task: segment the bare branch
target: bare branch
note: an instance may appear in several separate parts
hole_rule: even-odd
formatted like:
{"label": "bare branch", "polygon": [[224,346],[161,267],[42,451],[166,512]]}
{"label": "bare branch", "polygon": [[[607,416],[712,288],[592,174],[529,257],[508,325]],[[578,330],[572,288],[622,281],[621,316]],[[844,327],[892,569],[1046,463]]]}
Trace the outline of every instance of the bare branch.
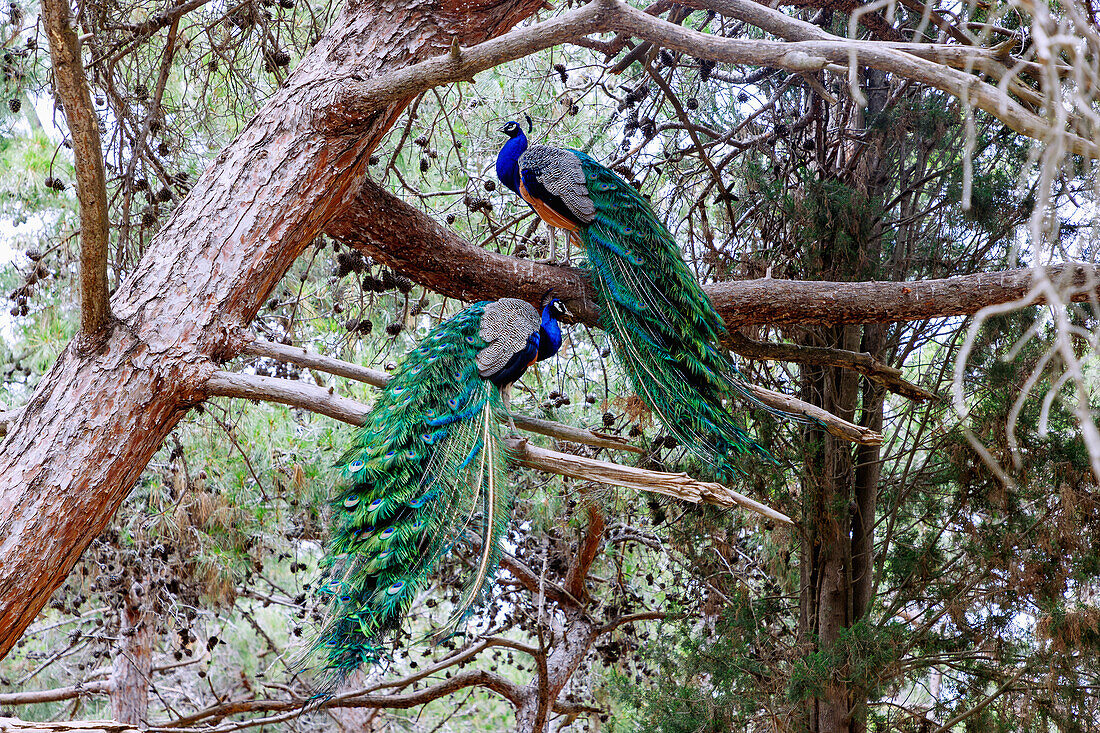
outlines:
{"label": "bare branch", "polygon": [[100,720],[40,722],[25,721],[14,718],[0,718],[0,733],[139,733],[138,728],[130,725],[109,720]]}
{"label": "bare branch", "polygon": [[215,371],[205,383],[205,391],[210,396],[217,396],[268,401],[306,409],[360,427],[371,409],[366,405],[336,394],[333,388],[326,389],[302,382],[233,372]]}
{"label": "bare branch", "polygon": [[110,311],[107,275],[107,262],[109,238],[106,183],[98,120],[95,114],[81,57],[79,40],[73,27],[67,0],[42,0],[43,20],[49,42],[56,91],[62,103],[72,141],[76,175],[76,187],[80,208],[81,234],[80,279],[81,303],[81,334],[84,339],[93,338],[106,327],[111,316]]}
{"label": "bare branch", "polygon": [[755,397],[766,404],[782,411],[807,416],[821,424],[830,434],[848,441],[863,445],[881,445],[884,437],[878,432],[842,419],[817,406],[754,384],[747,384]]}
{"label": "bare branch", "polygon": [[[389,374],[311,352],[303,348],[286,346],[258,339],[245,348],[245,352],[296,364],[357,380],[378,387],[384,387],[391,378]],[[627,442],[625,438],[557,422],[523,415],[513,415],[513,421],[517,428],[557,439],[605,448],[643,454],[644,450]],[[221,375],[231,375],[224,384],[215,380],[212,389],[248,389],[246,383],[260,385],[268,383],[256,380],[267,380],[271,383],[279,383],[282,387],[276,386],[277,390],[288,386],[286,381],[222,371]],[[343,418],[339,411],[354,408],[327,400],[326,396],[334,393],[330,388],[327,393],[316,392],[312,386],[291,382],[295,387],[300,386],[319,397],[318,407],[335,406],[337,414],[326,412],[322,409],[308,409],[359,425],[365,413],[356,420]],[[239,393],[218,395],[232,397],[253,398],[246,390]],[[268,387],[257,386],[262,392]],[[283,401],[268,398],[267,401]],[[283,404],[298,404],[291,401]]]}
{"label": "bare branch", "polygon": [[267,358],[286,363],[290,363],[362,382],[377,387],[384,387],[392,377],[385,372],[365,367],[349,362],[317,354],[304,348],[284,345],[258,338],[246,345],[242,353]]}
{"label": "bare branch", "polygon": [[[740,506],[786,523],[792,523],[789,518],[720,484],[696,481],[686,474],[656,472],[562,453],[529,445],[526,440],[513,440],[508,442],[516,462],[522,465],[552,473],[645,491],[652,491],[697,503],[709,503],[728,508]],[[360,403],[335,394],[333,390],[288,380],[218,371],[205,382],[208,395],[266,400],[303,408],[360,426],[370,409]]]}
{"label": "bare branch", "polygon": [[[66,687],[46,690],[6,693],[0,693],[0,705],[5,706],[26,705],[62,701],[86,695],[107,694],[110,690],[110,683],[105,681],[97,681]],[[0,731],[4,730],[0,726]]]}
{"label": "bare branch", "polygon": [[[594,32],[619,31],[692,56],[730,63],[775,67],[797,72],[816,71],[835,65],[842,68],[861,65],[883,70],[946,92],[990,114],[1014,130],[1033,139],[1043,141],[1052,133],[1050,124],[997,89],[970,74],[916,55],[957,60],[973,56],[976,63],[990,52],[973,46],[943,46],[935,44],[904,44],[905,51],[879,41],[862,41],[831,36],[826,39],[784,42],[722,38],[683,27],[649,15],[618,0],[594,0],[588,4],[538,24],[522,28],[460,52],[437,57],[366,81],[342,81],[324,92],[325,100],[317,104],[316,125],[330,134],[351,133],[362,120],[371,120],[381,106],[442,84],[471,80],[476,73],[562,43],[571,42]],[[1068,132],[1063,136],[1069,151],[1092,158],[1100,158],[1100,145]]]}
{"label": "bare branch", "polygon": [[[317,708],[374,708],[405,709],[422,705],[447,695],[469,687],[483,687],[499,694],[515,706],[522,695],[516,685],[495,674],[480,670],[465,670],[441,682],[410,693],[380,694],[366,693],[360,690],[337,694]],[[211,718],[220,719],[233,715],[262,712],[287,713],[286,717],[278,716],[262,720],[248,720],[249,726],[272,723],[299,715],[311,702],[309,697],[285,700],[255,699],[226,702],[206,708],[194,714],[156,726],[150,726],[152,730],[171,730],[190,726],[197,722]]]}

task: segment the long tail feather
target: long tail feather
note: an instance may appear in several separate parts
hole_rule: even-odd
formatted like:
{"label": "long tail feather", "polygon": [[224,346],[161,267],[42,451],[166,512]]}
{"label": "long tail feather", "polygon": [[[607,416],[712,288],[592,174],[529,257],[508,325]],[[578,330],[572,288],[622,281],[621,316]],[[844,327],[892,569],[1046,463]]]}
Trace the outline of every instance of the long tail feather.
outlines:
{"label": "long tail feather", "polygon": [[385,660],[387,640],[400,630],[407,610],[439,560],[472,528],[483,540],[476,571],[448,628],[455,628],[483,595],[499,561],[500,543],[513,501],[506,479],[499,419],[503,410],[498,387],[478,376],[475,354],[486,345],[479,335],[480,305],[472,306],[439,327],[411,353],[374,406],[352,447],[339,462],[346,484],[333,501],[332,537],[323,564],[324,576],[320,591],[328,597],[327,615],[308,655],[323,669],[317,697],[329,697],[351,672]]}
{"label": "long tail feather", "polygon": [[684,445],[725,475],[738,470],[736,456],[751,453],[773,462],[774,458],[741,427],[723,404],[724,397],[736,395],[785,418],[802,421],[803,417],[776,410],[758,400],[719,343],[726,327],[686,265],[674,239],[654,215],[648,203],[622,179],[583,153],[579,153],[591,200],[595,206],[595,220],[580,230],[601,304],[602,327],[613,335],[618,357],[639,396],[658,414],[667,429]]}

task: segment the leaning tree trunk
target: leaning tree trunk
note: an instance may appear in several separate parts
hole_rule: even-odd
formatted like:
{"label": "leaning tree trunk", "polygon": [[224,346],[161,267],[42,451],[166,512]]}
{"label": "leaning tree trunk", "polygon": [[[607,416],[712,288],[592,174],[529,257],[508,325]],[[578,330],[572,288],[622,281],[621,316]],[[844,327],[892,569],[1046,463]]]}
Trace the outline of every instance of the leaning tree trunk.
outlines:
{"label": "leaning tree trunk", "polygon": [[132,275],[119,287],[110,304],[117,321],[103,339],[96,344],[68,345],[0,445],[0,657],[7,653],[91,541],[107,523],[165,437],[193,405],[203,400],[202,384],[217,364],[236,355],[245,341],[245,329],[269,293],[297,257],[362,184],[367,157],[410,100],[403,99],[378,108],[353,134],[326,136],[316,131],[321,105],[340,101],[338,79],[366,78],[443,53],[454,41],[467,46],[501,33],[539,8],[540,0],[411,1],[398,3],[352,2],[264,108],[208,168],[156,238]]}

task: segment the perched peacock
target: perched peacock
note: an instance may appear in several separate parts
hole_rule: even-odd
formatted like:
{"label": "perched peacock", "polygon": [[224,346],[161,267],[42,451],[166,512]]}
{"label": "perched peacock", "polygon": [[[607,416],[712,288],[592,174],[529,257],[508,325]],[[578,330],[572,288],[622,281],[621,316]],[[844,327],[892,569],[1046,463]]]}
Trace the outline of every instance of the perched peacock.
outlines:
{"label": "perched peacock", "polygon": [[[777,411],[759,402],[719,342],[726,326],[684,261],[677,243],[657,218],[648,202],[631,185],[581,151],[529,144],[521,126],[513,120],[500,129],[509,137],[497,156],[496,173],[502,183],[525,200],[548,225],[568,230],[584,246],[601,310],[601,326],[612,335],[618,357],[638,395],[658,414],[668,431],[724,476],[736,470],[737,455],[749,452],[773,461],[769,453],[747,434],[723,405],[723,398],[736,394],[770,411]],[[778,413],[801,421],[801,416]]]}
{"label": "perched peacock", "polygon": [[327,616],[310,652],[327,671],[317,697],[328,697],[351,672],[384,659],[386,637],[396,633],[412,600],[440,558],[472,530],[481,540],[474,572],[442,635],[454,629],[483,597],[496,570],[513,499],[505,474],[506,456],[500,420],[507,418],[507,389],[536,361],[554,356],[563,341],[558,318],[568,313],[549,292],[543,299],[541,314],[527,302],[510,298],[474,304],[434,329],[406,358],[372,408],[352,447],[338,463],[346,484],[335,496],[330,543],[324,560],[321,592],[329,596]]}

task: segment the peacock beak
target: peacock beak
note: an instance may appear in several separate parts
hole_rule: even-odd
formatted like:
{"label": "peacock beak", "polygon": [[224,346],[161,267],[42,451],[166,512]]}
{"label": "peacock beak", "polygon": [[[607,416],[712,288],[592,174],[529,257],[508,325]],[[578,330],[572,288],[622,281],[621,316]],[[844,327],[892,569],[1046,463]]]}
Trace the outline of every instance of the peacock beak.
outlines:
{"label": "peacock beak", "polygon": [[498,131],[501,133],[506,134],[508,133],[508,126],[506,125],[501,127]]}

